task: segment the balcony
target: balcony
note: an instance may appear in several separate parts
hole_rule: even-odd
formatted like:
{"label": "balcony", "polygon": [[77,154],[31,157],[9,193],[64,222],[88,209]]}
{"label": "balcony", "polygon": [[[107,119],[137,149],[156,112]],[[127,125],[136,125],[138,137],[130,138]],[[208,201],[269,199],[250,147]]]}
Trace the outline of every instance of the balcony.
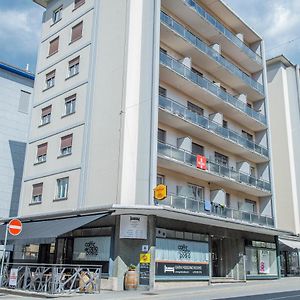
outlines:
{"label": "balcony", "polygon": [[[251,73],[255,73],[263,69],[262,57],[255,52],[232,32],[217,20],[202,7],[197,4],[194,0],[162,0],[162,6],[182,20],[191,28],[197,32],[212,44],[217,43],[221,45],[223,50],[228,56],[233,58],[238,64],[242,66]],[[258,40],[253,40],[253,43],[261,41]]]}
{"label": "balcony", "polygon": [[161,28],[161,40],[173,49],[180,49],[180,51],[184,56],[191,57],[193,62],[197,65],[201,65],[203,69],[215,76],[217,78],[221,78],[223,82],[232,88],[248,95],[252,100],[261,100],[264,96],[264,86],[258,82],[241,70],[234,64],[225,58],[219,53],[210,47],[198,37],[192,33],[179,23],[165,13],[161,11],[161,22],[163,25]]}
{"label": "balcony", "polygon": [[263,226],[274,227],[274,219],[271,217],[234,209],[212,204],[210,209],[206,209],[205,202],[203,201],[187,197],[174,195],[169,195],[165,200],[156,202],[158,205],[169,206],[177,209],[181,209],[200,213],[204,213],[208,215],[215,216],[228,220],[257,224]]}
{"label": "balcony", "polygon": [[235,170],[231,168],[223,166],[211,161],[208,161],[206,166],[207,170],[198,169],[196,166],[197,157],[191,153],[161,142],[158,142],[158,163],[161,167],[181,173],[210,182],[213,182],[219,185],[243,192],[252,195],[259,197],[271,196],[271,186],[270,182],[263,180]]}
{"label": "balcony", "polygon": [[[177,129],[190,133],[195,136],[201,136],[201,139],[219,146],[220,148],[224,148],[231,152],[241,156],[248,160],[253,161],[256,163],[260,163],[268,161],[268,149],[265,148],[247,139],[240,134],[232,130],[224,128],[217,123],[212,121],[209,119],[196,113],[191,111],[186,107],[169,98],[159,95],[159,106],[160,110],[159,115],[159,120]],[[213,137],[211,133],[215,135]]]}
{"label": "balcony", "polygon": [[161,66],[160,73],[160,79],[165,82],[179,89],[186,94],[196,99],[199,99],[208,106],[214,108],[215,111],[222,111],[225,115],[227,114],[232,119],[256,131],[267,129],[266,122],[266,117],[262,114],[247,106],[247,104],[223,90],[211,81],[204,77],[199,75],[179,61],[161,51],[160,54],[160,62]]}

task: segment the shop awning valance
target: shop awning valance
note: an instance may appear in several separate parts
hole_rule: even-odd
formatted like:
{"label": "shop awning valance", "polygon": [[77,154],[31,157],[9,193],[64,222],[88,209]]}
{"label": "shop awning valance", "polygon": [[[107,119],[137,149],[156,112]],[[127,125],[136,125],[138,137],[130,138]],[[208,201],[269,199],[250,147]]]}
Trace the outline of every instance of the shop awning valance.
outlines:
{"label": "shop awning valance", "polygon": [[[23,223],[23,228],[21,233],[17,236],[8,235],[8,242],[19,243],[36,243],[41,244],[50,243],[54,242],[57,237],[81,227],[87,224],[96,220],[104,217],[110,214],[106,212],[105,213],[89,215],[81,216],[76,216],[46,220],[32,221]],[[0,239],[3,243],[5,236],[6,224],[0,225]]]}
{"label": "shop awning valance", "polygon": [[287,247],[289,250],[296,249],[294,250],[300,249],[300,241],[296,241],[284,239],[280,238],[279,240],[280,244],[280,249],[281,247],[284,251]]}

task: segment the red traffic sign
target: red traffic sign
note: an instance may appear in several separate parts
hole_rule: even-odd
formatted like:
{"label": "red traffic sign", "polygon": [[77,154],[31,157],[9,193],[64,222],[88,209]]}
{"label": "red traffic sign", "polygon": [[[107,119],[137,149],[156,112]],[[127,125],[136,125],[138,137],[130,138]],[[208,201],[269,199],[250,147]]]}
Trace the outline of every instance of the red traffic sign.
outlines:
{"label": "red traffic sign", "polygon": [[8,224],[8,230],[10,234],[15,236],[20,234],[22,230],[22,222],[18,219],[12,219]]}

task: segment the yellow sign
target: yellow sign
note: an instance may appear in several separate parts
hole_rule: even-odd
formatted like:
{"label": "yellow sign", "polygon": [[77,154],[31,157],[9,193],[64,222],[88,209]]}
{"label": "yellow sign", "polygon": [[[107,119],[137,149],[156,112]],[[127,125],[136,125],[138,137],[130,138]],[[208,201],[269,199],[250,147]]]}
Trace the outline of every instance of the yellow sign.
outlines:
{"label": "yellow sign", "polygon": [[162,184],[157,185],[154,189],[154,198],[157,200],[164,200],[167,196],[167,186]]}
{"label": "yellow sign", "polygon": [[151,257],[150,253],[141,253],[140,256],[140,263],[150,263],[151,261]]}

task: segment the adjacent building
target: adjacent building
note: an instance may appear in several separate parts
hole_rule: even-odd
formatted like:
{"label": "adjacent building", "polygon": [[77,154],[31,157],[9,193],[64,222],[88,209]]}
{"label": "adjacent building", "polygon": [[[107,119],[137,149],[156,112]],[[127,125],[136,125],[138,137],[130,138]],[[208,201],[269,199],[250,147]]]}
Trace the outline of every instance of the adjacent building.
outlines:
{"label": "adjacent building", "polygon": [[279,228],[293,233],[293,235],[286,236],[282,236],[280,240],[281,260],[281,268],[282,274],[287,276],[300,275],[300,258],[299,254],[300,244],[300,188],[299,184],[300,172],[300,164],[297,158],[298,153],[300,153],[300,93],[299,66],[292,63],[284,56],[280,55],[267,61],[270,119],[270,126],[272,138],[273,169],[275,193],[278,200],[276,201],[277,223]]}
{"label": "adjacent building", "polygon": [[[139,253],[149,252],[151,256],[150,270],[143,279],[152,286],[158,281],[215,280],[240,280],[278,277],[277,236],[283,233],[276,228],[274,199],[272,189],[269,141],[265,58],[263,40],[221,1],[209,0],[116,1],[72,0],[35,0],[46,9],[43,18],[41,43],[39,51],[30,132],[19,214],[24,223],[24,229],[18,240],[13,257],[14,261],[102,264],[104,276],[112,289],[122,289],[124,274],[130,264],[139,264]],[[154,199],[153,190],[157,184],[167,185],[168,196],[162,202]]]}
{"label": "adjacent building", "polygon": [[29,72],[7,64],[0,61],[0,171],[0,218],[6,218],[18,215],[18,210],[22,178],[29,124],[31,105],[31,97],[34,81],[34,76]]}

